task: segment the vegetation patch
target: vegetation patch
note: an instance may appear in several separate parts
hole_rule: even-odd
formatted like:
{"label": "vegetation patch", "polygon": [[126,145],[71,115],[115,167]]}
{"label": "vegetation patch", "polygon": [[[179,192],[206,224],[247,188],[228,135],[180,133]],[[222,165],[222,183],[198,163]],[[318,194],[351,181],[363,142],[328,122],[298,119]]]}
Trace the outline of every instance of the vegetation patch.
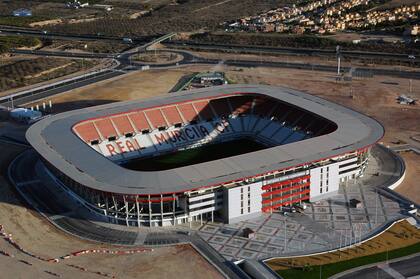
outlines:
{"label": "vegetation patch", "polygon": [[321,266],[307,266],[300,269],[289,269],[276,272],[285,279],[298,278],[312,279],[327,278],[335,274],[357,267],[374,263],[380,262],[413,254],[420,252],[420,241],[419,243],[402,248],[394,250],[388,252],[384,252],[368,256],[357,258],[351,260],[334,263]]}
{"label": "vegetation patch", "polygon": [[415,43],[413,42],[408,44],[400,43],[374,42],[363,42],[356,44],[346,41],[338,41],[332,38],[313,35],[299,35],[252,33],[232,33],[210,32],[192,34],[189,41],[196,43],[216,44],[237,45],[242,45],[268,47],[295,48],[335,49],[338,44],[345,50],[370,51],[376,51],[392,53],[405,53],[409,54],[420,53],[420,42]]}
{"label": "vegetation patch", "polygon": [[0,91],[3,91],[36,83],[59,77],[67,75],[93,66],[95,62],[87,60],[73,60],[54,58],[45,58],[41,58],[20,60],[15,62],[9,63],[0,67]]}
{"label": "vegetation patch", "polygon": [[231,1],[212,0],[202,1],[182,0],[184,1],[177,1],[175,6],[173,3],[154,7],[146,14],[136,19],[130,19],[129,16],[111,16],[95,21],[64,25],[59,25],[48,27],[51,31],[82,34],[103,34],[117,36],[137,36],[163,34],[171,32],[183,32],[204,29],[215,30],[220,28],[221,23],[246,16],[253,15],[293,2],[288,0],[253,0]]}
{"label": "vegetation patch", "polygon": [[28,47],[33,47],[38,45],[42,42],[37,38],[32,37],[14,36],[0,36],[0,54],[6,52],[8,52],[11,48]]}
{"label": "vegetation patch", "polygon": [[293,257],[285,259],[274,259],[267,262],[267,265],[285,279],[294,278],[320,278],[320,270],[323,278],[327,278],[333,275],[352,268],[368,264],[385,261],[389,259],[397,258],[420,252],[420,231],[405,221],[394,225],[382,234],[358,246],[334,252],[311,256],[301,257]]}
{"label": "vegetation patch", "polygon": [[23,27],[28,27],[31,23],[50,19],[49,17],[39,16],[30,16],[26,17],[22,16],[23,17],[9,16],[0,16],[0,25],[5,25]]}

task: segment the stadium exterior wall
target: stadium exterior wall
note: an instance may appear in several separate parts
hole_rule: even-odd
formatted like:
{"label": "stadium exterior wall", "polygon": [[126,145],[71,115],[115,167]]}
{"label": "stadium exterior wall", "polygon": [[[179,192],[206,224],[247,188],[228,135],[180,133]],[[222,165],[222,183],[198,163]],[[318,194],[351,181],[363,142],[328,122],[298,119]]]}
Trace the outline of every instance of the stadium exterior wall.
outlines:
{"label": "stadium exterior wall", "polygon": [[[167,226],[193,222],[201,222],[218,220],[228,223],[233,223],[258,216],[263,212],[271,213],[302,202],[313,202],[327,198],[337,192],[340,183],[354,179],[363,174],[366,165],[370,147],[361,150],[316,162],[312,162],[312,167],[304,167],[300,166],[285,170],[279,170],[277,174],[264,175],[245,179],[241,182],[235,182],[230,184],[215,186],[205,189],[168,194],[138,196],[122,195],[98,192],[76,182],[62,173],[53,166],[44,160],[44,165],[51,175],[60,181],[61,186],[71,192],[73,197],[78,197],[80,202],[91,211],[104,217],[111,223],[129,226]],[[105,194],[104,204],[98,207],[98,203]],[[320,187],[321,176],[324,182],[323,187]],[[340,169],[344,169],[344,173],[338,174]],[[246,180],[252,182],[247,184]]]}

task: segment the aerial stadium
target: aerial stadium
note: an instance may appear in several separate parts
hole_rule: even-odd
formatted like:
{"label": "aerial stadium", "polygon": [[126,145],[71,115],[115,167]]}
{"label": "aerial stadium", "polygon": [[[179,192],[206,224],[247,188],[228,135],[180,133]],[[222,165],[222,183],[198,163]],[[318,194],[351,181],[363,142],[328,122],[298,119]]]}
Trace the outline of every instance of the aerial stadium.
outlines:
{"label": "aerial stadium", "polygon": [[256,85],[226,85],[181,92],[150,99],[114,103],[58,114],[44,119],[31,126],[26,135],[27,139],[37,152],[47,176],[91,211],[110,223],[132,226],[167,226],[200,221],[218,221],[232,223],[255,217],[263,213],[270,213],[296,204],[321,200],[337,193],[340,184],[363,175],[368,159],[371,147],[383,137],[384,129],[378,122],[360,113],[320,98],[301,92],[285,88]]}

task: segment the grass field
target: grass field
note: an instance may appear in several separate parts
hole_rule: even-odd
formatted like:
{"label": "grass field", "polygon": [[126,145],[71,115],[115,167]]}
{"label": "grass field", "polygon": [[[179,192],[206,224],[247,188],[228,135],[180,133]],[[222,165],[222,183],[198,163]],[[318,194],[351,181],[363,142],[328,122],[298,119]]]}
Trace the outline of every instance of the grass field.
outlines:
{"label": "grass field", "polygon": [[181,151],[152,158],[142,159],[130,161],[122,166],[133,170],[144,171],[158,171],[171,169],[191,165],[220,159],[246,153],[260,150],[265,148],[264,145],[248,139],[242,139],[223,143],[211,144],[196,148]]}

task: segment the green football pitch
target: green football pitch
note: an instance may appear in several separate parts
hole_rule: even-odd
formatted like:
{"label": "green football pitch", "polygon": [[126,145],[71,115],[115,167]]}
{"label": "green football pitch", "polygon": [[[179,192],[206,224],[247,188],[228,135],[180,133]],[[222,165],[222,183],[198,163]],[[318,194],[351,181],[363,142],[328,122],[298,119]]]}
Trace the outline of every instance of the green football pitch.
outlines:
{"label": "green football pitch", "polygon": [[158,171],[171,169],[220,159],[256,151],[266,148],[267,147],[257,142],[247,139],[241,139],[227,142],[205,145],[201,147],[179,151],[174,153],[167,154],[150,158],[134,160],[128,162],[122,166],[131,170],[146,171]]}

